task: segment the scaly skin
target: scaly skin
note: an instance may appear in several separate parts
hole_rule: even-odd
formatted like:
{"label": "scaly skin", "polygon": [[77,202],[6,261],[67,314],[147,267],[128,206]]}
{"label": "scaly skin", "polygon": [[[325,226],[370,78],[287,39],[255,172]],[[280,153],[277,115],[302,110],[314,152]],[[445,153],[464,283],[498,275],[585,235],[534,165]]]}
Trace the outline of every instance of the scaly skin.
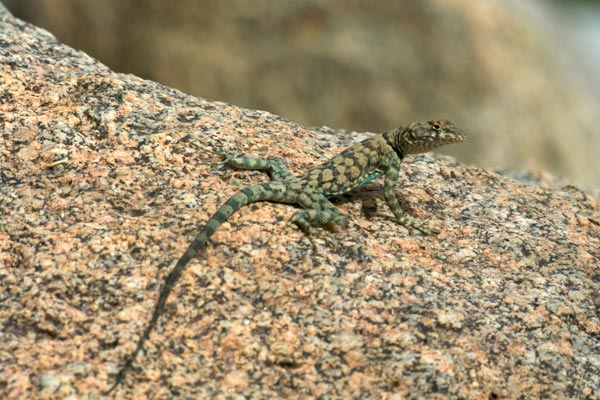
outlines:
{"label": "scaly skin", "polygon": [[415,122],[366,140],[350,147],[320,166],[316,167],[297,177],[293,176],[284,165],[276,161],[247,157],[236,157],[223,153],[218,153],[226,158],[221,162],[238,169],[259,170],[267,171],[272,178],[271,182],[257,184],[244,189],[235,194],[222,205],[209,220],[204,228],[193,240],[168,276],[161,292],[150,322],[137,343],[136,347],[120,370],[109,393],[120,384],[157,323],[163,311],[170,292],[188,263],[206,244],[208,240],[220,226],[224,222],[237,210],[250,203],[258,201],[268,201],[301,205],[304,209],[295,211],[290,221],[296,224],[306,232],[310,233],[311,225],[346,225],[346,217],[327,199],[347,193],[380,176],[384,176],[384,196],[398,223],[409,229],[416,229],[425,234],[434,233],[423,221],[414,220],[403,213],[393,189],[398,178],[401,162],[405,155],[425,152],[446,144],[461,142],[466,138],[465,134],[450,122],[445,120]]}

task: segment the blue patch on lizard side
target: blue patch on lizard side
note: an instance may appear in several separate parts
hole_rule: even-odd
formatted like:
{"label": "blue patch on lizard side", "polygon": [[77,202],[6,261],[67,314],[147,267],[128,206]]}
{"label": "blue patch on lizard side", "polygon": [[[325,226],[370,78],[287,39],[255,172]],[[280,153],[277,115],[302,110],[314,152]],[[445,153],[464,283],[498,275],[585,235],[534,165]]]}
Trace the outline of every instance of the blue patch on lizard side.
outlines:
{"label": "blue patch on lizard side", "polygon": [[357,187],[363,186],[365,184],[373,180],[382,176],[382,172],[376,171],[366,176],[363,180],[363,181],[358,184]]}

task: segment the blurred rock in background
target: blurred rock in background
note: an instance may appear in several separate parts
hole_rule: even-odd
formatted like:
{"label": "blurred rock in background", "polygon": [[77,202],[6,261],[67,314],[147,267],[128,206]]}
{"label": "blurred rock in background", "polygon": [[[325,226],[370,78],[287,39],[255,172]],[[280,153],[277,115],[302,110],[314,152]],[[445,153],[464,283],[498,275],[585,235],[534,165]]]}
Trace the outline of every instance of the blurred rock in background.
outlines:
{"label": "blurred rock in background", "polygon": [[563,23],[552,2],[509,0],[464,0],[386,1],[313,0],[278,2],[262,0],[181,0],[176,2],[164,0],[110,0],[91,2],[84,0],[2,0],[15,15],[51,31],[58,39],[101,60],[114,70],[135,74],[201,97],[272,112],[306,125],[322,125],[360,131],[381,131],[415,119],[438,117],[451,119],[471,133],[468,143],[448,149],[462,160],[484,166],[551,171],[581,184],[600,185],[600,100],[597,81],[584,60],[586,53],[600,52],[599,48],[577,49],[576,37],[568,34],[569,21]]}

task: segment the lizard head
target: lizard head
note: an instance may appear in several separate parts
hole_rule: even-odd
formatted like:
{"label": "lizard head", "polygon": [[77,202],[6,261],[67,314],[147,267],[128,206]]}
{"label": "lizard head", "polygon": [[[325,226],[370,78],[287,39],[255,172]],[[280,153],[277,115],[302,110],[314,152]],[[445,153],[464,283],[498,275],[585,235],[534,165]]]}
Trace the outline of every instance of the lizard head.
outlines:
{"label": "lizard head", "polygon": [[431,120],[427,121],[415,122],[401,128],[399,133],[398,142],[401,148],[408,154],[413,154],[426,152],[446,144],[461,142],[468,136],[451,122],[447,120]]}

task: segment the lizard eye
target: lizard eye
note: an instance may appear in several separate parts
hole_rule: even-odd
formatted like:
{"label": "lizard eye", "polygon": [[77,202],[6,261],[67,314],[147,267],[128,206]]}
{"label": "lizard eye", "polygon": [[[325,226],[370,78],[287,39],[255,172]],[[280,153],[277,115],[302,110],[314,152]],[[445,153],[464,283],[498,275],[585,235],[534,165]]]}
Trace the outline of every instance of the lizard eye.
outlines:
{"label": "lizard eye", "polygon": [[433,123],[432,126],[433,129],[437,131],[438,130],[441,128],[440,124],[436,123]]}

